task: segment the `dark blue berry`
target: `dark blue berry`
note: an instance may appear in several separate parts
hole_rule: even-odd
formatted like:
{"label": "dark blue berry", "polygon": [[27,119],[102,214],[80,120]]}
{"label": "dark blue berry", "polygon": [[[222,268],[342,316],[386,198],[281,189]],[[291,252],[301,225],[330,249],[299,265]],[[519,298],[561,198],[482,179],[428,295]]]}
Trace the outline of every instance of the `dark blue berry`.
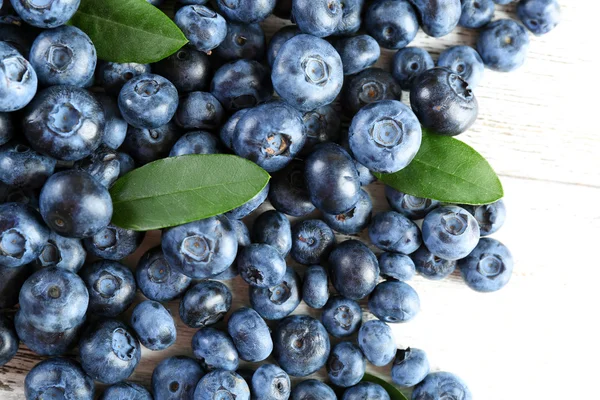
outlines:
{"label": "dark blue berry", "polygon": [[285,214],[297,217],[304,216],[313,212],[315,208],[310,199],[304,174],[304,162],[300,160],[294,159],[288,166],[274,174],[270,182],[269,199],[274,208]]}
{"label": "dark blue berry", "polygon": [[94,396],[94,382],[86,374],[78,363],[65,358],[52,358],[41,361],[30,370],[25,378],[24,387],[24,395],[27,400],[60,398],[58,396],[82,400],[93,400]]}
{"label": "dark blue berry", "polygon": [[158,364],[153,371],[151,380],[152,384],[152,388],[155,400],[169,400],[192,399],[197,384],[204,375],[204,371],[198,363],[191,358],[183,356],[173,356],[165,359]]}
{"label": "dark blue berry", "polygon": [[145,233],[126,229],[111,224],[91,237],[84,239],[84,244],[87,251],[91,254],[104,259],[111,260],[121,260],[134,253],[141,243]]}
{"label": "dark blue berry", "polygon": [[329,257],[330,272],[333,285],[340,294],[348,298],[355,300],[361,299],[369,295],[375,287],[379,278],[379,268],[377,258],[369,248],[362,242],[355,240],[348,240],[338,245],[331,253]]}
{"label": "dark blue berry", "polygon": [[296,385],[292,391],[290,398],[290,400],[307,400],[311,399],[328,400],[337,400],[337,397],[334,391],[329,386],[322,382],[318,380],[314,379],[309,379],[301,382]]}
{"label": "dark blue berry", "polygon": [[334,346],[330,354],[326,365],[329,378],[334,385],[341,387],[349,387],[355,385],[361,381],[364,375],[366,368],[366,360],[358,346],[350,342],[342,342]]}
{"label": "dark blue berry", "polygon": [[191,92],[180,98],[179,104],[174,120],[181,128],[188,130],[199,130],[203,129],[210,130],[214,130],[220,127],[224,114],[223,108],[221,104],[211,93],[205,92]]}
{"label": "dark blue berry", "polygon": [[50,232],[43,222],[38,212],[26,205],[18,203],[5,203],[0,206],[0,265],[11,268],[20,267],[29,263],[36,259],[42,252],[49,238]]}
{"label": "dark blue berry", "polygon": [[140,129],[129,126],[126,137],[122,147],[137,163],[142,165],[168,156],[171,149],[182,134],[175,123],[172,121],[167,124],[156,129]]}
{"label": "dark blue berry", "polygon": [[301,300],[301,287],[302,283],[300,278],[294,269],[288,267],[284,276],[280,283],[270,287],[260,287],[252,286],[249,293],[251,306],[255,310],[266,320],[276,320],[281,319],[292,313],[298,306]]}
{"label": "dark blue berry", "polygon": [[129,63],[99,62],[96,73],[98,83],[101,84],[107,93],[112,96],[118,96],[123,86],[130,80],[141,75],[151,73],[151,68],[149,64]]}
{"label": "dark blue berry", "polygon": [[[267,60],[270,66],[272,67],[282,45],[290,39],[295,36],[301,34],[301,32],[296,25],[285,25],[280,29],[276,32],[273,35],[270,39],[269,44],[267,50]],[[279,0],[278,4],[282,2]]]}
{"label": "dark blue berry", "polygon": [[146,297],[152,300],[164,302],[172,300],[180,295],[187,290],[191,283],[192,279],[172,268],[165,258],[160,245],[149,250],[140,258],[135,271],[137,284],[139,288]]}
{"label": "dark blue berry", "polygon": [[308,112],[304,113],[303,117],[303,121],[306,128],[306,142],[302,150],[302,154],[309,154],[317,144],[327,142],[335,142],[338,140],[340,131],[341,123],[339,114],[332,105],[327,105]]}
{"label": "dark blue berry", "polygon": [[367,227],[370,221],[373,207],[372,202],[367,192],[361,189],[359,201],[357,203],[354,208],[344,213],[338,214],[336,215],[324,213],[323,218],[328,225],[337,232],[350,235],[359,233]]}
{"label": "dark blue berry", "polygon": [[149,349],[154,351],[163,350],[175,344],[177,332],[174,320],[169,311],[160,303],[150,300],[146,300],[134,307],[131,317],[131,325],[140,341],[142,345]]}
{"label": "dark blue berry", "polygon": [[339,296],[331,296],[325,306],[322,315],[322,323],[330,334],[335,337],[345,337],[350,336],[357,332],[362,322],[362,311],[360,306],[356,301]]}
{"label": "dark blue berry", "polygon": [[472,252],[465,258],[457,262],[460,269],[464,280],[468,286],[477,291],[484,292],[491,292],[499,290],[508,283],[512,275],[514,262],[512,255],[506,246],[494,239],[490,238],[482,238]]}
{"label": "dark blue berry", "polygon": [[318,265],[314,265],[307,268],[304,273],[302,289],[302,298],[309,307],[319,309],[324,307],[330,297],[327,271],[322,267]]}
{"label": "dark blue berry", "polygon": [[418,76],[427,70],[433,68],[435,65],[431,56],[425,49],[417,47],[406,47],[397,52],[392,60],[391,72],[396,81],[399,83],[402,89],[410,91],[414,81]]}
{"label": "dark blue berry", "polygon": [[267,400],[286,400],[289,398],[291,390],[291,382],[287,373],[277,366],[273,364],[263,364],[255,371],[252,377],[252,394],[253,398]]}
{"label": "dark blue berry", "polygon": [[297,222],[292,229],[292,246],[291,255],[293,259],[300,263],[305,265],[318,264],[326,260],[329,254],[335,245],[335,234],[324,221],[316,220],[306,220]]}
{"label": "dark blue berry", "polygon": [[175,14],[174,21],[178,26],[192,45],[199,51],[207,53],[216,48],[225,39],[227,32],[227,23],[223,17],[207,7],[200,5],[188,5],[179,9]]}
{"label": "dark blue berry", "polygon": [[31,149],[27,144],[15,141],[10,141],[0,147],[0,181],[10,186],[17,187],[40,188],[48,178],[54,171],[56,164],[56,160],[46,155],[41,154]]}
{"label": "dark blue berry", "polygon": [[464,206],[465,209],[474,216],[477,221],[480,228],[480,232],[481,236],[487,236],[492,234],[499,230],[504,224],[506,217],[506,208],[502,199],[493,203],[479,206]]}
{"label": "dark blue berry", "polygon": [[416,220],[424,218],[430,211],[439,205],[439,201],[409,195],[396,190],[389,186],[385,186],[385,196],[391,208],[412,220]]}
{"label": "dark blue berry", "polygon": [[245,59],[262,60],[264,57],[266,44],[265,43],[265,35],[260,25],[256,23],[252,24],[246,24],[228,23],[227,28],[227,35],[224,40],[215,50],[215,55],[225,61],[231,61],[239,59]]}
{"label": "dark blue berry", "polygon": [[234,371],[238,369],[239,363],[239,356],[231,338],[227,333],[215,329],[211,327],[206,327],[197,331],[192,338],[192,348],[194,355],[199,361],[205,370],[210,371],[218,369]]}
{"label": "dark blue berry", "polygon": [[8,319],[4,314],[0,314],[0,367],[6,364],[14,357],[18,350],[19,344],[19,338],[18,338],[14,328],[13,322]]}
{"label": "dark blue berry", "polygon": [[230,290],[221,282],[208,280],[199,282],[188,290],[186,292],[179,304],[179,314],[183,322],[187,325],[193,328],[203,328],[207,326],[212,325],[223,319],[231,307],[232,297]]}
{"label": "dark blue berry", "polygon": [[473,89],[477,87],[483,77],[484,67],[483,61],[475,49],[468,46],[454,46],[441,53],[438,62],[438,66],[450,68],[455,73],[461,76],[469,85]]}
{"label": "dark blue berry", "polygon": [[364,26],[366,30],[382,47],[390,49],[399,49],[408,45],[415,37],[419,28],[417,17],[414,9],[410,3],[406,0],[375,0],[367,7]]}
{"label": "dark blue berry", "polygon": [[415,348],[407,348],[406,350],[400,349],[397,351],[393,366],[392,364],[391,376],[394,383],[402,387],[411,387],[416,385],[422,381],[429,373],[430,369],[430,365],[426,353],[422,350]]}
{"label": "dark blue berry", "polygon": [[345,75],[350,75],[355,74],[375,64],[379,58],[380,54],[380,49],[379,45],[375,39],[368,35],[358,35],[358,36],[343,38],[335,42],[335,47],[341,58]]}
{"label": "dark blue berry", "polygon": [[457,260],[466,257],[476,246],[479,240],[480,234],[480,230],[477,221],[472,215],[462,208],[455,206],[443,206],[435,209],[428,214],[423,221],[422,230],[423,242],[429,251],[438,257],[449,260]]}
{"label": "dark blue berry", "polygon": [[203,91],[208,88],[212,74],[212,69],[209,56],[205,53],[197,50],[191,45],[187,45],[172,55],[151,66],[153,72],[166,78],[175,86],[180,93],[195,91]]}
{"label": "dark blue berry", "polygon": [[254,243],[262,243],[270,245],[277,249],[280,254],[284,257],[286,257],[292,248],[292,241],[291,226],[289,221],[283,213],[274,210],[270,210],[261,214],[255,221],[253,226],[252,235]]}
{"label": "dark blue berry", "polygon": [[420,300],[416,291],[409,285],[403,282],[395,281],[386,281],[378,284],[371,294],[368,301],[369,309],[374,315],[383,321],[390,323],[398,323],[407,322],[413,319],[418,313],[420,309]]}
{"label": "dark blue berry", "polygon": [[376,366],[384,366],[388,364],[394,359],[396,352],[396,343],[391,328],[383,322],[378,320],[372,320],[364,323],[359,330],[358,337],[358,345],[369,362]]}
{"label": "dark blue berry", "polygon": [[527,30],[519,23],[511,19],[501,19],[490,23],[481,30],[477,43],[476,48],[486,67],[499,72],[509,72],[518,68],[524,64],[529,48],[530,41]]}
{"label": "dark blue berry", "polygon": [[402,96],[402,89],[389,72],[379,68],[369,68],[348,79],[345,86],[341,99],[344,110],[349,116],[353,116],[362,108],[367,105],[384,100],[400,100]]}
{"label": "dark blue berry", "polygon": [[269,193],[270,184],[269,183],[256,195],[250,200],[244,204],[224,214],[229,218],[238,220],[244,218],[249,215],[259,207],[266,199]]}
{"label": "dark blue berry", "polygon": [[15,328],[19,338],[30,350],[39,355],[44,356],[57,356],[65,354],[74,347],[79,337],[83,322],[69,329],[58,332],[47,332],[33,326],[25,313],[19,310],[15,316]]}
{"label": "dark blue berry", "polygon": [[364,399],[375,400],[391,400],[388,394],[383,387],[378,384],[369,382],[362,382],[346,390],[340,400],[360,400]]}
{"label": "dark blue berry", "polygon": [[100,260],[85,267],[80,274],[88,290],[89,296],[89,300],[88,311],[94,314],[107,317],[116,317],[126,310],[132,303],[134,299],[136,291],[136,286],[135,279],[131,271],[125,266],[115,261]]}
{"label": "dark blue berry", "polygon": [[369,227],[369,238],[373,244],[382,250],[406,254],[411,254],[419,248],[422,242],[419,228],[414,222],[405,217],[401,214],[394,211],[386,211],[377,214],[373,217]]}
{"label": "dark blue berry", "polygon": [[410,256],[414,263],[416,271],[425,278],[433,280],[441,280],[453,273],[456,267],[456,261],[454,261],[443,259],[431,253],[424,244],[417,251],[410,255]]}
{"label": "dark blue berry", "polygon": [[403,254],[389,252],[381,253],[378,258],[381,276],[387,279],[402,281],[407,281],[413,278],[416,272],[415,265],[413,261],[410,257]]}
{"label": "dark blue berry", "polygon": [[286,269],[286,265],[285,260],[277,248],[267,244],[252,244],[240,249],[237,259],[238,270],[241,277],[250,285],[254,287],[267,288],[277,285],[282,282]]}
{"label": "dark blue berry", "polygon": [[228,331],[233,341],[241,359],[250,362],[258,362],[267,358],[271,353],[273,349],[273,343],[269,329],[265,322],[257,312],[250,308],[242,307],[232,313],[228,322]]}
{"label": "dark blue berry", "polygon": [[460,0],[410,0],[420,17],[420,23],[423,30],[427,35],[434,37],[439,37],[444,36],[452,32],[457,25],[461,16],[462,9]]}

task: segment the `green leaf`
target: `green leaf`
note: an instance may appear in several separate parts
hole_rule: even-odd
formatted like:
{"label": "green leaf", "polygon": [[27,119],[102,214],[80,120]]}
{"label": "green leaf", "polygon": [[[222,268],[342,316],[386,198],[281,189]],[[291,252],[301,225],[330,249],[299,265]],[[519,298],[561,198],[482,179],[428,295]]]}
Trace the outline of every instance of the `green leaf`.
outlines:
{"label": "green leaf", "polygon": [[414,196],[433,199],[443,202],[477,205],[491,203],[503,197],[503,189],[500,180],[487,161],[471,147],[464,143],[451,137],[430,134],[424,131],[422,143],[419,151],[413,161],[404,169],[392,174],[375,174],[380,181],[400,191]]}
{"label": "green leaf", "polygon": [[382,386],[386,391],[390,397],[391,400],[408,400],[396,387],[380,378],[366,373],[363,378],[362,381],[370,382],[378,384]]}
{"label": "green leaf", "polygon": [[122,63],[128,62],[145,63],[151,63],[156,62],[174,53],[187,43],[187,39],[175,23],[160,10],[145,0],[81,0],[80,7],[69,23],[84,31],[90,37],[94,44],[99,58],[108,61]]}
{"label": "green leaf", "polygon": [[121,178],[110,189],[114,209],[112,222],[117,226],[138,231],[143,231],[174,226],[224,213],[233,209],[249,201],[265,187],[270,178],[269,174],[251,161],[232,155],[213,154],[215,155],[187,155],[162,159],[148,164],[132,171]]}

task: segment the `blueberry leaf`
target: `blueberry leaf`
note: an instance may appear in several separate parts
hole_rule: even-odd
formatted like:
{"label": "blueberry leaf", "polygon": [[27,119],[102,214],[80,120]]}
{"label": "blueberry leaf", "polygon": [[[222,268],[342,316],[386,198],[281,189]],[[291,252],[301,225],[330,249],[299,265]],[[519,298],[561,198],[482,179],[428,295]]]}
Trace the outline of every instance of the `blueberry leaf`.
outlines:
{"label": "blueberry leaf", "polygon": [[361,381],[364,381],[378,384],[383,387],[390,397],[391,400],[407,400],[404,394],[401,393],[396,387],[380,378],[366,373]]}
{"label": "blueberry leaf", "polygon": [[145,0],[81,0],[80,7],[69,23],[84,31],[90,37],[96,48],[98,57],[106,61],[122,63],[128,62],[145,63],[156,62],[174,53],[187,43],[187,39],[174,22],[160,10]]}
{"label": "blueberry leaf", "polygon": [[423,137],[420,149],[413,161],[405,168],[395,173],[389,174],[374,174],[380,181],[402,192],[418,197],[427,198],[449,203],[456,203],[476,205],[492,203],[503,197],[503,190],[502,185],[498,177],[487,161],[481,155],[468,145],[451,137],[430,134],[423,130]]}
{"label": "blueberry leaf", "polygon": [[174,226],[224,213],[233,209],[249,201],[265,187],[270,178],[269,174],[251,161],[232,155],[212,154],[210,155],[187,155],[162,159],[148,164],[132,171],[121,178],[110,189],[114,209],[112,222],[119,227],[140,231],[144,231]]}

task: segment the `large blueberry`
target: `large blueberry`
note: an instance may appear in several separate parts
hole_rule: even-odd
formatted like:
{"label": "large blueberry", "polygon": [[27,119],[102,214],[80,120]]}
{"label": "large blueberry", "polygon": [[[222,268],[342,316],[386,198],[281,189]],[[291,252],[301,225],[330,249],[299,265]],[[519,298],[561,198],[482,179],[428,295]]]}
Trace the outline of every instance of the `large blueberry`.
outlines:
{"label": "large blueberry", "polygon": [[198,51],[209,52],[218,46],[225,38],[227,34],[227,23],[223,17],[207,7],[200,5],[188,5],[179,9],[175,14],[174,21],[179,27],[185,35],[189,41]]}
{"label": "large blueberry", "polygon": [[338,245],[331,253],[329,257],[330,272],[333,285],[340,294],[348,298],[355,300],[362,299],[371,293],[377,284],[379,277],[379,265],[376,257],[370,249],[363,243],[357,240],[348,240]]}
{"label": "large blueberry", "polygon": [[409,195],[399,191],[389,186],[385,186],[385,195],[390,207],[399,213],[412,220],[416,220],[424,218],[430,211],[439,205],[439,201]]}
{"label": "large blueberry", "polygon": [[307,376],[324,366],[329,355],[330,349],[330,342],[327,332],[321,323],[317,320],[311,317],[304,315],[296,315],[287,317],[279,322],[273,335],[274,347],[274,354],[278,363],[289,375],[296,376]]}
{"label": "large blueberry", "polygon": [[450,205],[436,208],[425,217],[422,227],[422,232],[423,242],[429,251],[438,257],[449,260],[457,260],[466,257],[475,247],[479,241],[480,231],[477,221],[472,215],[462,208]]}
{"label": "large blueberry", "polygon": [[272,12],[275,6],[276,0],[217,0],[216,2],[219,9],[228,20],[231,21],[250,24],[249,23],[259,22],[267,18]]}
{"label": "large blueberry", "polygon": [[499,290],[508,283],[512,275],[514,262],[512,255],[506,246],[494,239],[490,238],[482,238],[472,252],[465,258],[457,262],[463,277],[467,285],[473,289],[482,292],[491,292]]}
{"label": "large blueberry", "polygon": [[259,207],[266,199],[269,193],[270,183],[266,183],[268,184],[258,193],[254,197],[244,204],[226,213],[225,215],[232,220],[235,219],[239,220],[249,215]]}
{"label": "large blueberry", "polygon": [[107,319],[89,327],[79,342],[79,353],[83,368],[90,377],[97,381],[108,384],[113,384],[128,378],[133,373],[141,358],[141,349],[138,341],[126,325],[117,320]]}
{"label": "large blueberry", "polygon": [[218,369],[234,371],[238,369],[239,363],[239,356],[231,337],[226,333],[211,327],[206,327],[197,331],[192,338],[192,350],[202,366],[208,371]]}
{"label": "large blueberry", "polygon": [[261,214],[255,221],[253,226],[252,235],[254,243],[261,243],[268,244],[276,248],[283,257],[286,257],[291,249],[292,245],[291,226],[289,221],[283,213],[274,210],[270,210]]}
{"label": "large blueberry", "polygon": [[416,271],[425,278],[433,280],[440,280],[448,276],[453,273],[456,267],[456,261],[443,259],[431,253],[424,244],[418,250],[410,255],[410,256],[414,263]]}
{"label": "large blueberry", "polygon": [[332,383],[340,387],[349,387],[355,385],[360,382],[364,375],[366,368],[366,360],[358,346],[350,342],[342,342],[333,347],[326,365],[328,375]]}
{"label": "large blueberry", "polygon": [[111,260],[121,260],[133,253],[140,245],[144,237],[145,233],[126,229],[111,224],[101,230],[93,236],[84,239],[84,244],[87,251],[91,254],[104,259]]}
{"label": "large blueberry", "polygon": [[108,226],[112,217],[113,207],[109,192],[102,184],[86,172],[71,170],[55,174],[47,180],[40,194],[40,212],[45,222],[51,229],[60,234],[68,237],[83,238],[92,236]]}
{"label": "large blueberry", "polygon": [[394,56],[392,60],[391,72],[393,76],[403,89],[410,91],[414,81],[420,74],[429,69],[433,68],[435,64],[430,54],[425,49],[418,47],[407,47],[398,51]]}
{"label": "large blueberry", "polygon": [[198,363],[191,358],[183,356],[174,356],[163,360],[156,366],[152,374],[152,388],[155,400],[183,400],[181,399],[191,400],[198,382],[204,375],[204,371]]}
{"label": "large blueberry", "polygon": [[400,100],[402,96],[402,88],[394,79],[390,72],[379,68],[369,68],[349,78],[346,83],[341,99],[342,105],[344,110],[349,116],[353,116],[362,108],[367,105],[385,100]]}
{"label": "large blueberry", "polygon": [[196,50],[193,46],[187,45],[172,55],[151,66],[153,72],[166,78],[175,86],[180,93],[195,91],[202,91],[207,89],[212,75],[212,71],[210,59],[204,52]]}
{"label": "large blueberry", "polygon": [[399,49],[408,45],[415,37],[419,28],[418,20],[414,9],[408,0],[375,0],[369,4],[365,16],[365,28],[368,33],[377,40],[382,47],[390,49]]}
{"label": "large blueberry", "polygon": [[248,385],[244,379],[235,372],[222,370],[215,370],[207,374],[199,380],[195,390],[193,399],[196,400],[234,399],[239,400],[250,400],[250,390]]}
{"label": "large blueberry", "polygon": [[459,25],[468,28],[480,28],[486,25],[493,19],[495,11],[495,5],[493,0],[461,0],[461,16],[459,21]]}
{"label": "large blueberry", "polygon": [[18,203],[5,203],[0,206],[0,265],[11,268],[20,267],[33,261],[41,254],[49,238],[50,232],[43,222],[38,212],[26,205]]}
{"label": "large blueberry", "polygon": [[192,279],[172,268],[165,258],[161,247],[157,246],[149,250],[140,258],[135,271],[137,285],[145,296],[152,300],[164,302],[172,300],[180,295],[187,290],[191,283]]}
{"label": "large blueberry", "polygon": [[329,291],[329,285],[327,271],[322,267],[318,265],[313,265],[306,268],[303,279],[302,292],[302,298],[309,307],[318,309],[323,308],[329,299],[330,294]]}
{"label": "large blueberry", "polygon": [[473,397],[470,390],[464,381],[454,374],[447,372],[434,372],[429,374],[428,374],[422,382],[415,386],[412,396],[412,400],[436,400],[440,399],[467,400],[472,400]]}
{"label": "large blueberry", "polygon": [[245,113],[239,121],[236,127],[233,145],[235,153],[254,162],[269,172],[278,171],[287,165],[303,147],[306,139],[306,130],[300,113],[282,101],[275,101],[258,106]]}
{"label": "large blueberry", "polygon": [[170,151],[179,138],[181,134],[176,124],[172,121],[156,129],[140,129],[129,126],[125,140],[122,147],[136,162],[142,165],[168,156]]}
{"label": "large blueberry", "polygon": [[422,350],[415,348],[407,348],[406,350],[400,349],[397,351],[393,366],[392,364],[391,376],[394,383],[402,387],[411,387],[416,385],[422,381],[429,373],[430,369],[430,365],[426,353]]}
{"label": "large blueberry", "polygon": [[375,39],[368,35],[359,35],[353,37],[343,38],[335,42],[335,47],[341,58],[345,75],[350,75],[355,74],[375,64],[379,58],[380,54],[380,49],[379,45]]}
{"label": "large blueberry", "polygon": [[483,61],[486,67],[499,72],[509,72],[518,68],[524,64],[529,48],[530,41],[527,30],[519,23],[511,19],[501,19],[492,22],[483,28],[480,33],[477,43],[477,50]]}
{"label": "large blueberry", "polygon": [[433,37],[439,37],[444,36],[452,32],[457,25],[461,17],[462,9],[460,0],[410,0],[415,7],[420,17],[421,27],[426,34]]}
{"label": "large blueberry", "polygon": [[20,340],[32,351],[38,355],[45,356],[56,356],[63,355],[74,347],[79,337],[79,334],[83,325],[83,321],[72,328],[58,332],[47,332],[39,329],[32,325],[27,315],[23,311],[19,310],[15,316],[15,329]]}
{"label": "large blueberry", "polygon": [[245,59],[262,60],[264,57],[266,44],[265,43],[265,35],[261,26],[257,23],[249,24],[228,23],[227,30],[227,35],[223,42],[215,49],[215,55],[225,61],[231,61],[239,59]]}
{"label": "large blueberry", "polygon": [[371,320],[363,324],[359,330],[358,337],[358,345],[369,362],[376,366],[384,366],[388,364],[394,359],[396,352],[396,345],[392,330],[388,325],[381,321],[377,320]]}
{"label": "large blueberry", "polygon": [[32,100],[37,91],[38,79],[35,71],[32,65],[12,46],[9,43],[1,41],[0,44],[0,112],[10,112],[22,109]]}
{"label": "large blueberry", "polygon": [[369,309],[374,315],[383,321],[390,323],[398,323],[407,322],[413,319],[420,310],[420,300],[416,291],[409,285],[403,282],[397,281],[386,281],[378,284],[371,294],[368,301]]}
{"label": "large blueberry", "polygon": [[416,272],[415,265],[413,261],[410,257],[403,254],[389,252],[381,253],[378,258],[381,276],[387,279],[401,281],[406,281],[412,279]]}
{"label": "large blueberry", "polygon": [[362,382],[348,389],[347,388],[342,397],[341,400],[360,400],[364,399],[375,400],[390,400],[389,394],[385,390],[381,385],[375,383],[369,382]]}
{"label": "large blueberry", "polygon": [[254,287],[267,288],[277,285],[282,282],[286,269],[285,259],[275,247],[267,244],[252,244],[241,249],[237,258],[238,272],[245,282]]}
{"label": "large blueberry", "polygon": [[42,269],[29,277],[22,286],[19,296],[19,302],[20,308],[30,323],[38,329],[48,332],[61,332],[79,325],[85,317],[89,300],[89,296],[85,284],[79,276],[72,272],[54,267]]}
{"label": "large blueberry", "polygon": [[[304,112],[310,111],[333,102],[342,89],[343,79],[343,67],[341,59],[335,48],[326,41],[310,35],[302,34],[292,38],[283,44],[273,64],[272,79],[274,88],[281,98],[296,108]],[[313,4],[309,0],[306,4]]]}
{"label": "large blueberry", "polygon": [[335,234],[324,221],[316,220],[306,220],[297,222],[292,229],[292,245],[291,256],[298,262],[305,265],[316,264],[325,261],[335,244]]}
{"label": "large blueberry", "polygon": [[335,215],[331,214],[323,213],[323,218],[330,227],[336,231],[347,235],[358,234],[367,227],[371,219],[371,215],[373,207],[372,202],[367,192],[361,189],[359,200],[355,206],[347,212]]}
{"label": "large blueberry", "polygon": [[162,247],[165,258],[172,267],[194,279],[203,279],[222,272],[232,264],[236,257],[238,246],[236,235],[228,218],[221,215],[167,229],[162,235]]}
{"label": "large blueberry", "polygon": [[180,302],[179,307],[179,314],[183,322],[187,325],[193,328],[203,328],[216,323],[222,319],[231,307],[232,297],[230,290],[222,282],[206,280],[198,283],[187,291]]}
{"label": "large blueberry", "polygon": [[223,108],[221,104],[211,93],[195,91],[187,94],[180,98],[179,105],[175,114],[174,121],[182,128],[187,130],[198,129],[214,130],[220,127],[224,114]]}
{"label": "large blueberry", "polygon": [[52,399],[61,397],[65,399],[92,400],[94,397],[94,382],[86,374],[78,363],[65,358],[52,358],[41,361],[26,374],[24,385],[24,395],[26,400]]}
{"label": "large blueberry", "polygon": [[267,358],[271,353],[273,349],[273,343],[269,329],[265,322],[257,312],[250,308],[243,307],[232,313],[228,322],[228,331],[233,341],[241,359],[250,362],[258,362]]}
{"label": "large blueberry", "polygon": [[131,325],[140,341],[142,345],[151,350],[157,351],[166,349],[174,344],[177,336],[177,332],[174,320],[169,311],[160,303],[150,300],[146,300],[134,307],[131,317]]}
{"label": "large blueberry", "polygon": [[478,86],[483,76],[484,68],[484,63],[476,50],[468,46],[455,46],[447,49],[440,54],[438,61],[438,66],[450,68],[455,73],[461,76],[469,85],[473,89]]}
{"label": "large blueberry", "polygon": [[102,85],[106,92],[107,93],[112,96],[118,96],[123,86],[130,80],[136,77],[144,74],[148,74],[151,72],[151,68],[149,64],[129,63],[99,62],[96,72],[97,83]]}
{"label": "large blueberry", "polygon": [[89,302],[88,311],[94,314],[109,317],[115,317],[123,312],[130,306],[134,299],[136,291],[136,286],[135,279],[131,271],[125,266],[115,261],[100,260],[85,267],[80,274],[87,287],[90,299]]}
{"label": "large blueberry", "polygon": [[420,232],[418,226],[412,221],[401,214],[394,211],[384,211],[374,216],[369,227],[369,237],[374,245],[383,250],[406,254],[411,254],[419,248],[422,242]]}
{"label": "large blueberry", "polygon": [[0,366],[2,366],[9,362],[14,356],[17,353],[19,345],[19,339],[15,331],[13,323],[4,315],[0,313]]}
{"label": "large blueberry", "polygon": [[301,382],[295,386],[291,393],[290,400],[309,400],[313,399],[326,400],[337,400],[337,397],[335,393],[327,384],[315,379],[309,379]]}
{"label": "large blueberry", "polygon": [[250,303],[253,309],[257,311],[265,320],[277,320],[285,317],[293,312],[299,306],[301,299],[301,287],[302,283],[300,277],[293,269],[288,267],[282,281],[278,284],[267,288],[251,286],[250,291]]}
{"label": "large blueberry", "polygon": [[252,394],[253,398],[265,400],[286,400],[289,398],[291,390],[291,382],[287,373],[277,366],[273,364],[263,364],[255,371],[252,377]]}
{"label": "large blueberry", "polygon": [[291,216],[300,217],[309,214],[315,210],[315,206],[312,204],[308,190],[306,180],[304,174],[304,162],[300,160],[295,159],[287,166],[273,175],[270,182],[269,199],[274,208],[281,212]]}
{"label": "large blueberry", "polygon": [[152,400],[152,395],[142,386],[138,384],[131,382],[123,381],[108,387],[101,396],[98,400]]}
{"label": "large blueberry", "polygon": [[49,29],[57,27],[67,23],[76,12],[80,4],[80,0],[10,0],[14,9],[25,22],[36,27]]}
{"label": "large blueberry", "polygon": [[360,326],[362,321],[362,311],[360,306],[356,301],[339,296],[332,296],[327,302],[322,313],[322,323],[330,334],[335,337],[346,337],[356,333]]}
{"label": "large blueberry", "polygon": [[518,3],[517,8],[517,14],[522,23],[532,32],[536,35],[542,35],[548,33],[560,23],[561,18],[561,14],[559,2],[556,0],[523,0]]}
{"label": "large blueberry", "polygon": [[83,89],[70,86],[53,86],[39,93],[26,109],[23,121],[23,133],[32,147],[37,151],[63,161],[73,161],[81,159],[90,154],[101,144],[105,126],[105,120],[103,108],[93,95]]}
{"label": "large blueberry", "polygon": [[316,147],[314,151],[306,158],[305,167],[305,178],[312,203],[322,211],[331,214],[338,214],[346,212],[354,207],[360,198],[360,184],[357,171],[353,161],[348,152],[338,145],[333,143],[325,143]]}
{"label": "large blueberry", "polygon": [[477,221],[480,228],[480,232],[481,236],[487,236],[492,234],[499,230],[504,224],[506,217],[506,208],[502,199],[493,203],[476,206],[464,206],[464,208],[472,214]]}

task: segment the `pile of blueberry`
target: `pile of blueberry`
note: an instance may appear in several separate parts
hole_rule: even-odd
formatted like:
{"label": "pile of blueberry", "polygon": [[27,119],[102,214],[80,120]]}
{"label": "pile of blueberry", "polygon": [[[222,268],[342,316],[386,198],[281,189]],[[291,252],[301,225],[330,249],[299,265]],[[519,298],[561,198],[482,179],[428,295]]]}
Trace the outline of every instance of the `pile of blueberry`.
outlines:
{"label": "pile of blueberry", "polygon": [[[155,65],[97,61],[95,46],[82,30],[65,24],[76,11],[80,0],[0,0],[0,297],[2,310],[20,305],[13,319],[0,314],[0,366],[12,360],[20,341],[36,354],[52,357],[39,363],[26,375],[26,399],[94,399],[94,381],[109,385],[100,399],[114,400],[213,399],[337,399],[331,386],[311,378],[291,387],[290,376],[305,377],[326,366],[329,382],[344,399],[390,399],[380,384],[362,382],[367,363],[387,367],[396,386],[413,388],[412,400],[473,399],[464,381],[449,372],[431,372],[426,354],[417,348],[398,349],[389,324],[409,322],[420,311],[419,295],[407,282],[417,274],[438,281],[459,269],[468,287],[485,293],[500,290],[510,279],[514,262],[503,243],[488,237],[502,227],[506,212],[503,201],[481,206],[459,206],[416,197],[386,187],[385,194],[392,210],[372,215],[372,201],[363,187],[375,181],[372,172],[395,173],[408,165],[420,148],[423,125],[435,134],[456,135],[466,131],[477,118],[478,106],[472,90],[481,80],[484,67],[509,72],[523,64],[529,45],[528,33],[545,34],[560,21],[557,0],[520,0],[515,9],[521,23],[506,18],[492,22],[495,6],[511,0],[222,0],[178,0],[174,19],[191,43]],[[112,204],[108,189],[118,178],[136,167],[164,157],[230,152],[251,160],[272,174],[271,184],[246,204],[225,214],[163,230],[161,245],[146,251],[133,272],[120,262],[140,246],[144,234],[111,225]],[[141,346],[157,352],[173,346],[177,337],[176,321],[163,304],[178,297],[181,322],[198,330],[190,344],[194,357],[170,357],[159,363],[152,376],[152,395],[142,386],[127,381],[141,360]],[[477,49],[459,45],[441,53],[437,66],[423,48],[407,47],[420,27],[431,37],[445,36],[458,25],[480,29]],[[249,306],[231,310],[233,294],[223,282],[239,277],[249,285]],[[267,45],[260,22],[273,13],[296,23],[278,30]],[[398,49],[389,71],[371,67],[379,60],[380,48]],[[250,231],[242,220],[268,199],[274,209],[259,214]],[[291,315],[302,300],[311,308],[322,310],[320,321],[308,315]],[[124,317],[138,290],[147,298]],[[360,299],[367,299],[372,318],[363,322]],[[239,362],[258,363],[268,359],[274,363],[263,364],[250,373]],[[78,347],[79,362],[61,356]],[[410,107],[401,103],[402,91],[410,91]],[[336,232],[354,238],[336,243]],[[370,247],[358,235],[367,229]]]}

